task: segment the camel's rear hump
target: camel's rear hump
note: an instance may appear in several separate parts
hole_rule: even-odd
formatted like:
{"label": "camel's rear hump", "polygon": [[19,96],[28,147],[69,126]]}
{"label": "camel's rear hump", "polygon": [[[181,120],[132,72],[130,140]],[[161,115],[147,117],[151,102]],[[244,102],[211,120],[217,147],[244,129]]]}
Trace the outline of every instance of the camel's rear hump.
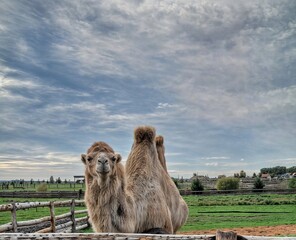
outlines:
{"label": "camel's rear hump", "polygon": [[134,136],[135,142],[139,144],[140,143],[146,141],[150,142],[151,144],[154,141],[155,137],[155,129],[153,127],[147,126],[141,126],[137,128],[136,128],[134,132]]}

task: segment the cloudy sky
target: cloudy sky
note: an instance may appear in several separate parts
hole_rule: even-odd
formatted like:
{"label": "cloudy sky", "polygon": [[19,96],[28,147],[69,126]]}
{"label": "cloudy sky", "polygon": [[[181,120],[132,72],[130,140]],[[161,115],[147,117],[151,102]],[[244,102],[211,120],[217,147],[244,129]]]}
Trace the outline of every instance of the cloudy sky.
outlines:
{"label": "cloudy sky", "polygon": [[0,0],[0,179],[47,179],[51,176],[67,178],[84,173],[80,157],[94,141],[106,141],[126,160],[132,144],[134,128],[139,125],[153,125],[165,139],[168,169],[173,177],[190,177],[194,172],[202,175],[215,176],[219,174],[231,175],[243,169],[250,175],[264,167],[296,165],[296,1],[239,1],[235,0],[223,1],[151,1],[89,1],[32,1]]}

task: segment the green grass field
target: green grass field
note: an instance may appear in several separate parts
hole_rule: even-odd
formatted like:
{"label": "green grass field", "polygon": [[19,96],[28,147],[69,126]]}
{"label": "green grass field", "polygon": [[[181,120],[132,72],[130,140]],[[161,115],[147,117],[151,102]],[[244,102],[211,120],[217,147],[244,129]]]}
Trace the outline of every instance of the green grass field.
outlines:
{"label": "green grass field", "polygon": [[[219,229],[237,227],[273,226],[285,224],[296,224],[296,195],[294,194],[285,195],[275,194],[265,194],[259,195],[254,194],[250,195],[226,195],[204,196],[183,196],[189,207],[189,215],[187,223],[182,228],[180,232],[185,231],[198,230]],[[42,208],[17,211],[17,219],[20,221],[27,220],[49,215],[49,209],[45,207]],[[10,212],[2,212],[0,216],[0,225],[11,221]],[[28,199],[16,199],[0,198],[0,204],[7,204],[12,200],[21,202],[28,201]],[[69,212],[69,207],[64,207],[60,208],[56,208],[56,215]],[[29,199],[29,201],[48,201],[54,199]],[[84,209],[84,207],[77,207],[77,209]],[[88,228],[87,232],[92,232]]]}
{"label": "green grass field", "polygon": [[296,195],[263,194],[265,195],[236,195],[208,196],[186,196],[184,197],[189,207],[189,215],[187,223],[182,227],[181,231],[201,230],[214,229],[218,229],[237,227],[273,226],[285,224],[296,224]]}

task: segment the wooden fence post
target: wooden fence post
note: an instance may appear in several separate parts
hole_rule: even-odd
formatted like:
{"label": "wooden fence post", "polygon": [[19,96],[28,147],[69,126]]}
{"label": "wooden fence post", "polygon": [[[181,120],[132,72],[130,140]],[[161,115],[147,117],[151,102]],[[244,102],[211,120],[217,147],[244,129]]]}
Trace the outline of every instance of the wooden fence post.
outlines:
{"label": "wooden fence post", "polygon": [[223,232],[218,230],[216,233],[216,240],[237,240],[237,234],[234,232]]}
{"label": "wooden fence post", "polygon": [[17,224],[16,209],[16,204],[13,200],[11,213],[12,215],[12,222],[13,232],[17,233]]}
{"label": "wooden fence post", "polygon": [[72,229],[72,233],[76,232],[76,228],[75,213],[75,199],[72,199],[71,206],[71,213]]}
{"label": "wooden fence post", "polygon": [[49,204],[50,210],[50,214],[51,230],[52,232],[56,232],[56,226],[55,215],[54,202],[52,201],[50,201],[50,206]]}

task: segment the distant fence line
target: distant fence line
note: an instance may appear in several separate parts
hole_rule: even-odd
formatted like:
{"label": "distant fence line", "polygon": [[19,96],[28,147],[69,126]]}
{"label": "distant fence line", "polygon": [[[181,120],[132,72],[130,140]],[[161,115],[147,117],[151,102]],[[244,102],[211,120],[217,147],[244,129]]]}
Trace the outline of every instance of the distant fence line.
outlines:
{"label": "distant fence line", "polygon": [[212,195],[231,194],[236,195],[255,194],[253,193],[260,194],[264,193],[283,194],[294,194],[296,193],[296,189],[281,189],[283,190],[277,189],[240,189],[238,190],[210,190],[198,191],[184,190],[180,190],[180,194],[183,195]]}
{"label": "distant fence line", "polygon": [[[7,198],[66,198],[83,199],[84,195],[84,191],[80,190],[81,191],[53,191],[45,192],[23,191],[0,191],[0,197]],[[296,194],[296,189],[285,189],[281,190],[277,189],[274,190],[270,189],[241,189],[239,190],[210,190],[198,191],[184,190],[180,190],[180,195],[205,195],[203,196],[212,195],[231,194],[235,195],[254,194],[254,193],[259,194],[265,193],[266,194],[270,193],[279,194]]]}
{"label": "distant fence line", "polygon": [[[75,215],[80,214],[87,214],[87,210],[75,210],[75,206],[85,206],[84,200],[79,200],[71,199],[73,200],[61,201],[39,202],[14,203],[0,205],[0,212],[11,212],[12,222],[6,224],[0,225],[0,233],[7,232],[18,232],[20,228],[25,227],[33,227],[39,224],[43,224],[50,223],[49,227],[45,225],[41,226],[36,232],[41,233],[45,233],[62,231],[67,232],[73,232],[89,227],[88,220],[88,216],[77,218],[75,218]],[[17,210],[23,210],[33,208],[37,208],[39,207],[49,207],[49,216],[42,217],[38,219],[33,219],[25,221],[17,221]],[[55,215],[55,207],[70,207],[70,212],[59,215]],[[62,222],[58,223],[59,220],[62,220]]]}
{"label": "distant fence line", "polygon": [[83,199],[84,195],[84,192],[81,190],[77,191],[51,191],[45,192],[25,191],[0,191],[0,197],[7,198],[5,197],[12,198],[66,198]]}

